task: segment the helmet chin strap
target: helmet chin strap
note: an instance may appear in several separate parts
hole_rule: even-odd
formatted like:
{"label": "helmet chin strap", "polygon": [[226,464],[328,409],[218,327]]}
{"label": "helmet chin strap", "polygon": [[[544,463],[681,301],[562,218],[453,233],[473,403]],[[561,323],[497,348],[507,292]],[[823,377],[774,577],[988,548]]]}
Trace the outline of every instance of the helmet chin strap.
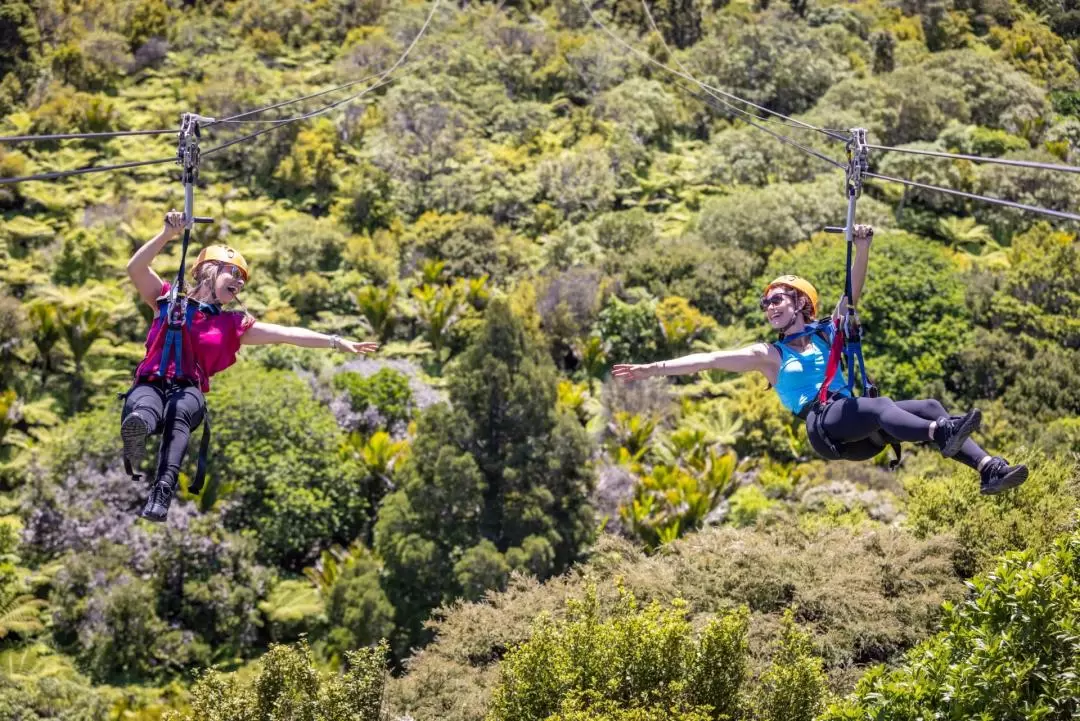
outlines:
{"label": "helmet chin strap", "polygon": [[779,332],[782,334],[786,334],[789,329],[794,325],[799,318],[805,306],[801,304],[801,306],[793,311],[793,315],[789,322],[785,326],[781,328]]}

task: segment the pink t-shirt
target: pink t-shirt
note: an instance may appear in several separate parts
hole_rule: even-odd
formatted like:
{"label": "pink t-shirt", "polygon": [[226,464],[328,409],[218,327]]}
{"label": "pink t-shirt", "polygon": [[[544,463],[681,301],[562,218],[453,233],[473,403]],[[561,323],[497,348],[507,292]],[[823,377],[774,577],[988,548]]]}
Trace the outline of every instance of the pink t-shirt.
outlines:
{"label": "pink t-shirt", "polygon": [[[223,311],[218,314],[208,314],[198,310],[193,313],[190,325],[184,326],[182,355],[183,375],[196,380],[202,392],[209,392],[209,378],[235,363],[241,337],[255,320],[243,312]],[[161,309],[166,305],[171,283],[163,282],[158,304],[159,311],[149,330],[145,344],[147,352],[137,369],[136,376],[139,380],[153,380],[161,377],[160,370],[163,333],[166,324],[162,319]],[[167,361],[164,376],[172,379],[177,375],[174,361],[171,357]]]}

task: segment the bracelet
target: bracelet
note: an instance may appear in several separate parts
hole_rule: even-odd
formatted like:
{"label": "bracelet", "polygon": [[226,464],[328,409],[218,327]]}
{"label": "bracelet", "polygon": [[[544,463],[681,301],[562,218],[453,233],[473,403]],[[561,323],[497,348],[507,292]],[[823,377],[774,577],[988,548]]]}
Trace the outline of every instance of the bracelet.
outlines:
{"label": "bracelet", "polygon": [[330,336],[330,348],[334,350],[338,350],[341,339],[342,338],[338,335],[335,334]]}

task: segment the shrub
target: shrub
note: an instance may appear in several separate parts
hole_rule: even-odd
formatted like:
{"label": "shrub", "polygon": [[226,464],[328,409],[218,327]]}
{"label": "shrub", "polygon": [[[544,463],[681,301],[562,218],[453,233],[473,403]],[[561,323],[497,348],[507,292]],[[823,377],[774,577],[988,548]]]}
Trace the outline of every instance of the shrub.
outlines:
{"label": "shrub", "polygon": [[1080,713],[1080,648],[1076,634],[1080,622],[1080,531],[1057,539],[1045,554],[1032,550],[1008,553],[992,570],[971,583],[972,597],[961,603],[944,605],[943,631],[910,651],[899,668],[889,672],[883,665],[873,668],[860,682],[851,697],[830,707],[822,717],[823,721],[881,720],[902,721],[931,718],[1018,718],[1066,721]]}
{"label": "shrub", "polygon": [[624,592],[609,618],[602,614],[595,587],[588,589],[582,601],[568,601],[566,618],[556,622],[548,616],[540,616],[528,641],[510,652],[500,667],[500,677],[487,718],[491,721],[540,721],[551,718],[596,718],[594,708],[604,715],[638,711],[655,714],[665,711],[681,718],[687,715],[721,718],[735,715],[746,674],[747,627],[748,611],[744,608],[711,621],[696,640],[683,603],[676,601],[669,609],[656,602],[640,609],[632,593]]}
{"label": "shrub", "polygon": [[1008,459],[1013,463],[1027,463],[1031,474],[1027,482],[1015,490],[996,496],[980,496],[976,473],[948,461],[932,460],[932,467],[903,480],[908,493],[907,524],[919,536],[944,533],[954,534],[959,542],[956,561],[958,571],[967,577],[987,568],[995,557],[1010,549],[1026,548],[1038,551],[1048,545],[1055,536],[1077,520],[1076,506],[1080,498],[1080,475],[1075,461],[1051,457],[1033,451]]}
{"label": "shrub", "polygon": [[379,721],[383,686],[385,682],[385,645],[347,653],[347,670],[341,675],[319,674],[306,641],[291,646],[273,645],[260,662],[260,669],[252,682],[243,684],[237,678],[212,670],[205,672],[192,687],[191,714],[165,713],[164,721],[235,721],[239,719],[262,719],[266,721],[291,721],[295,719],[319,719],[323,721]]}
{"label": "shrub", "polygon": [[390,428],[408,421],[412,414],[412,394],[407,376],[389,368],[383,368],[372,375],[366,377],[353,371],[346,371],[335,375],[332,381],[332,387],[336,390],[345,392],[349,399],[353,412],[377,417],[377,421],[366,424],[369,430],[380,428]]}
{"label": "shrub", "polygon": [[761,678],[761,686],[755,699],[758,710],[756,717],[762,721],[812,721],[823,707],[827,695],[826,678],[823,672],[821,659],[814,655],[810,635],[799,629],[794,620],[794,616],[790,609],[784,613],[780,638],[770,667]]}
{"label": "shrub", "polygon": [[954,543],[942,536],[920,541],[897,529],[885,528],[869,532],[844,527],[808,535],[782,523],[761,531],[726,527],[706,529],[667,544],[662,553],[651,557],[629,543],[606,534],[594,548],[589,562],[542,584],[529,578],[512,577],[506,592],[490,593],[483,603],[458,603],[439,612],[432,626],[437,639],[410,662],[409,673],[388,688],[393,713],[421,718],[436,717],[451,721],[480,721],[499,677],[492,662],[529,639],[537,617],[545,612],[557,623],[565,614],[567,598],[583,598],[585,587],[594,583],[604,608],[617,603],[615,577],[643,603],[684,598],[692,625],[699,629],[715,614],[745,603],[751,610],[750,673],[755,678],[767,670],[768,643],[779,636],[781,612],[789,606],[796,606],[795,619],[813,633],[816,654],[821,655],[832,686],[850,689],[866,664],[890,660],[934,632],[942,600],[960,598],[964,591],[953,570]]}

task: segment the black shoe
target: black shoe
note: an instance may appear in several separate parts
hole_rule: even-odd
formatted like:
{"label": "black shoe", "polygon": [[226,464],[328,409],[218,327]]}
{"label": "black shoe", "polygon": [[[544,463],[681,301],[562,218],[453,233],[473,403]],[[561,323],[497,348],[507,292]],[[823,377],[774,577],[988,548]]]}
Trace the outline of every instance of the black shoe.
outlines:
{"label": "black shoe", "polygon": [[158,481],[153,485],[145,505],[140,515],[145,519],[156,522],[162,522],[166,520],[167,515],[173,493],[173,488],[167,481]]}
{"label": "black shoe", "polygon": [[981,424],[981,410],[973,409],[963,416],[943,417],[937,421],[937,427],[934,435],[943,456],[951,457],[956,455],[963,444],[974,431],[978,430]]}
{"label": "black shoe", "polygon": [[1005,459],[996,456],[987,461],[980,474],[981,476],[980,493],[987,495],[996,494],[1020,485],[1028,479],[1029,471],[1025,465],[1010,466]]}
{"label": "black shoe", "polygon": [[150,432],[149,424],[140,416],[133,412],[124,419],[121,428],[121,435],[123,443],[123,456],[126,465],[131,468],[131,474],[136,477],[139,466],[146,455],[146,440]]}

